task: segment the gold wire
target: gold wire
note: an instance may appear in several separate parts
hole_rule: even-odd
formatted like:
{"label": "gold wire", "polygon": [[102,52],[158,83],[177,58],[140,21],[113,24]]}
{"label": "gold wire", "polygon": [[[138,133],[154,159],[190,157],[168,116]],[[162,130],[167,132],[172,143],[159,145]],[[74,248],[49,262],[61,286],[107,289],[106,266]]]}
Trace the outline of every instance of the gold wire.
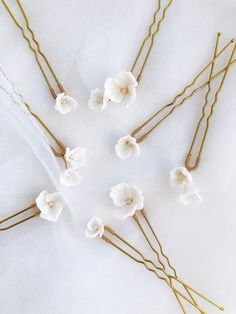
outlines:
{"label": "gold wire", "polygon": [[[163,256],[166,257],[167,261],[170,266],[173,271],[174,269],[174,276],[170,275],[167,275],[171,278],[177,281],[183,285],[186,290],[191,298],[192,298],[191,292],[190,294],[189,294],[189,290],[190,290],[204,299],[222,311],[224,311],[224,308],[206,297],[188,285],[183,282],[177,275],[177,273],[173,266],[171,265],[168,257],[163,253],[163,249],[161,243],[156,234],[148,218],[148,216],[145,210],[143,209],[140,211],[142,215],[150,229],[160,248],[160,250]],[[141,226],[140,230],[141,230],[143,234],[143,229],[139,222],[139,226]],[[193,298],[193,302],[195,301]],[[147,236],[144,237],[147,238]],[[148,243],[150,242],[149,240]]]}
{"label": "gold wire", "polygon": [[170,6],[173,1],[174,0],[170,0],[167,4],[163,11],[162,15],[157,24],[155,32],[151,35],[153,26],[156,24],[156,20],[158,12],[160,11],[161,5],[161,1],[159,0],[157,6],[157,7],[154,13],[152,22],[149,28],[147,36],[144,39],[141,45],[137,55],[131,68],[131,72],[133,72],[142,53],[146,43],[147,43],[150,38],[152,38],[151,39],[148,50],[145,56],[143,63],[141,64],[139,73],[137,77],[137,81],[140,82],[144,68],[146,64],[150,54],[153,47],[154,41],[159,32],[161,23],[165,20],[166,12]]}
{"label": "gold wire", "polygon": [[[134,213],[133,217],[143,235],[148,244],[151,249],[155,254],[159,262],[163,267],[164,272],[166,273],[165,271],[165,267],[163,263],[161,262],[160,261],[160,256],[158,252],[153,246],[150,241],[141,224],[137,215],[135,214]],[[197,305],[197,303],[187,288],[184,285],[184,288],[189,295],[193,302]],[[156,235],[154,236],[157,241],[158,244],[161,249],[160,250],[162,254],[163,252],[161,244]],[[176,271],[171,265],[171,269],[174,270],[174,274],[176,275]],[[151,228],[149,229],[153,231],[153,234],[155,234],[153,229]],[[169,260],[165,254],[165,258],[169,261]],[[142,215],[144,215],[144,212],[142,212]],[[150,223],[147,225],[150,226]],[[167,263],[170,264],[170,262]],[[147,217],[146,218],[147,220]]]}
{"label": "gold wire", "polygon": [[[211,89],[210,83],[212,72],[214,68],[214,65],[210,74],[210,76],[208,86],[208,91],[205,98],[205,102],[202,111],[202,115],[196,128],[194,136],[188,153],[185,161],[185,165],[188,170],[192,171],[196,169],[198,167],[202,153],[203,148],[205,143],[207,134],[209,129],[209,124],[211,119],[214,112],[214,110],[218,100],[218,97],[221,91],[227,75],[228,73],[229,68],[235,52],[236,46],[235,44],[229,59],[228,64],[225,71],[219,86],[218,90],[216,91],[213,103],[212,102],[210,113],[207,118],[206,126],[197,156],[195,162],[193,166],[190,166],[190,162],[192,155],[192,150],[196,141],[197,136],[202,122],[205,116],[205,110],[208,103],[208,94],[210,93]],[[217,48],[218,43],[217,41],[216,50]]]}
{"label": "gold wire", "polygon": [[170,0],[166,6],[163,11],[163,14],[157,25],[156,31],[153,34],[151,38],[151,42],[150,46],[146,55],[143,63],[141,67],[141,69],[138,75],[137,79],[138,83],[141,79],[144,68],[146,64],[151,51],[153,47],[155,37],[156,37],[159,32],[161,23],[164,21],[166,14],[166,12],[170,6],[173,1],[174,0]]}
{"label": "gold wire", "polygon": [[133,72],[140,56],[143,50],[145,44],[151,36],[152,28],[155,25],[158,12],[160,11],[161,4],[161,0],[158,0],[157,3],[157,7],[154,13],[152,22],[149,28],[147,36],[146,36],[141,45],[137,55],[131,68],[131,72]]}
{"label": "gold wire", "polygon": [[[205,111],[208,104],[208,97],[211,91],[211,80],[213,75],[215,62],[213,62],[211,66],[208,83],[207,86],[207,91],[205,96],[205,100],[204,104],[202,108],[202,115],[199,121],[195,130],[194,136],[188,153],[185,160],[185,164],[188,170],[190,171],[195,170],[198,166],[200,162],[200,155],[198,154],[196,158],[195,164],[192,166],[190,166],[190,160],[192,156],[192,150],[195,144],[197,136],[198,136],[199,129],[203,120],[204,120],[205,114],[206,113]],[[220,40],[221,33],[218,33],[217,36],[214,52],[213,57],[215,57],[217,53],[219,42],[219,38]]]}
{"label": "gold wire", "polygon": [[0,221],[0,225],[4,223],[5,222],[9,221],[14,218],[24,213],[33,209],[34,209],[38,210],[32,215],[30,215],[30,216],[18,221],[19,222],[14,223],[2,228],[0,228],[0,231],[5,231],[10,229],[22,223],[35,217],[39,215],[40,212],[37,207],[35,203],[33,203],[33,204],[26,208],[16,213],[5,218]]}
{"label": "gold wire", "polygon": [[114,247],[130,258],[136,262],[140,264],[143,264],[147,270],[154,273],[158,278],[162,280],[175,292],[185,300],[201,312],[201,313],[206,314],[199,306],[194,304],[193,302],[180,292],[180,291],[170,284],[168,280],[164,277],[160,276],[156,269],[153,269],[148,266],[144,261],[137,258],[133,256],[116,244],[110,239],[103,235],[101,238],[102,239],[113,246]]}
{"label": "gold wire", "polygon": [[[164,106],[155,113],[149,118],[140,126],[134,130],[131,134],[131,136],[136,137],[137,134],[147,125],[157,116],[163,111],[168,108],[173,106],[172,109],[146,133],[137,139],[136,139],[138,143],[141,143],[153,130],[165,120],[168,116],[174,112],[174,110],[181,106],[186,100],[190,98],[198,91],[205,87],[208,83],[208,81],[193,91],[190,95],[186,97],[178,104],[174,106],[174,104],[179,97],[183,96],[186,91],[191,87],[194,85],[197,80],[207,69],[234,41],[234,39],[232,39],[232,40],[228,42],[212,60],[194,77],[193,81],[189,84],[178,94],[177,94],[171,102]],[[227,67],[225,67],[220,71],[212,77],[212,80],[216,78],[224,72],[226,71]],[[236,62],[236,59],[232,61],[230,65],[231,65]]]}
{"label": "gold wire", "polygon": [[[144,262],[152,264],[156,269],[163,272],[168,278],[170,282],[171,286],[173,286],[172,282],[172,278],[166,273],[165,268],[163,270],[163,267],[158,267],[154,262],[150,260],[145,258],[143,254],[136,248],[128,242],[122,237],[109,227],[108,226],[104,226],[105,230],[109,232],[111,234],[116,237],[121,241],[128,246],[133,250],[142,258]],[[178,295],[175,291],[173,291],[176,298],[184,314],[186,314],[186,311]],[[196,303],[192,297],[191,298],[196,305]],[[191,294],[190,295],[191,297]]]}
{"label": "gold wire", "polygon": [[31,34],[32,39],[36,45],[38,51],[40,55],[41,55],[45,62],[48,67],[49,70],[56,82],[60,91],[62,92],[66,92],[65,91],[62,85],[59,81],[47,58],[43,52],[42,52],[38,41],[36,40],[35,35],[29,24],[29,21],[27,17],[23,7],[19,0],[16,0],[17,3],[24,18],[26,25],[26,26],[28,30]]}
{"label": "gold wire", "polygon": [[[168,257],[164,252],[162,245],[155,232],[148,218],[148,216],[145,210],[143,209],[139,211],[141,212],[141,214],[149,228],[155,239],[159,247],[161,255],[164,257],[171,270],[173,271],[175,277],[177,277],[177,272],[175,268],[173,266]],[[184,285],[184,288],[194,303],[197,304],[197,303],[191,294],[191,293],[188,288]]]}
{"label": "gold wire", "polygon": [[[17,20],[16,18],[4,0],[1,0],[2,3],[8,13],[12,19],[14,23],[20,30],[24,39],[25,39],[30,49],[33,53],[38,66],[39,66],[40,71],[43,76],[44,80],[45,80],[51,94],[54,99],[56,99],[57,96],[52,86],[51,85],[49,80],[40,62],[38,55],[38,51],[34,49],[32,45],[31,44],[30,40],[27,36],[24,29]],[[62,89],[64,92],[64,89],[60,83],[61,88],[59,88],[62,92]],[[21,8],[23,9],[22,6],[18,6]],[[41,50],[39,52],[41,55]],[[18,0],[17,3],[19,5]]]}
{"label": "gold wire", "polygon": [[58,146],[60,147],[61,151],[62,152],[58,152],[51,146],[50,146],[53,152],[56,157],[60,157],[63,158],[65,153],[66,148],[65,148],[64,144],[61,143],[61,141],[59,141],[53,133],[39,117],[39,116],[34,113],[29,105],[30,104],[24,103],[32,116],[33,116],[51,137]]}

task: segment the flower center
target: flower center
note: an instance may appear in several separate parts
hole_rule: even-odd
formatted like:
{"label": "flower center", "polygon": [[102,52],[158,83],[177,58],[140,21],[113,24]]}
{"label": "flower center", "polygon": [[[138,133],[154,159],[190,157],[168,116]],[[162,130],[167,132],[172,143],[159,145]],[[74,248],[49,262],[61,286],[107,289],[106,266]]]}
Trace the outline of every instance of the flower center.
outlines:
{"label": "flower center", "polygon": [[128,88],[126,86],[125,88],[121,88],[121,92],[124,94],[127,94],[128,92]]}
{"label": "flower center", "polygon": [[125,144],[129,147],[131,147],[132,144],[128,141],[127,140]]}
{"label": "flower center", "polygon": [[53,201],[49,202],[48,203],[48,207],[51,208],[54,206],[55,202]]}
{"label": "flower center", "polygon": [[180,173],[179,175],[178,173],[178,179],[181,181],[183,181],[185,177],[184,175]]}
{"label": "flower center", "polygon": [[128,198],[126,201],[127,206],[128,205],[131,205],[133,201],[133,199],[132,198]]}
{"label": "flower center", "polygon": [[93,227],[93,231],[98,231],[98,226],[94,225]]}
{"label": "flower center", "polygon": [[74,153],[73,152],[70,156],[70,159],[73,160],[77,160],[78,158],[78,154]]}
{"label": "flower center", "polygon": [[62,106],[67,105],[67,102],[64,98],[63,100],[62,98],[61,103]]}
{"label": "flower center", "polygon": [[99,103],[103,104],[104,100],[103,96],[102,98],[101,96],[98,100]]}

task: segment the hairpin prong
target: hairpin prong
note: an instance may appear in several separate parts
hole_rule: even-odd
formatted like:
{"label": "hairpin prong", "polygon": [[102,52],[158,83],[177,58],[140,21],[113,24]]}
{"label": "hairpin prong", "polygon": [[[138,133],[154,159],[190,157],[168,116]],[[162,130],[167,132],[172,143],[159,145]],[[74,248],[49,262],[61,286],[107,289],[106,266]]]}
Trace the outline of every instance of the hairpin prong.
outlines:
{"label": "hairpin prong", "polygon": [[25,101],[24,103],[32,116],[36,119],[43,128],[49,135],[55,143],[60,149],[60,152],[59,152],[51,146],[50,146],[53,152],[56,157],[60,157],[62,158],[64,157],[66,148],[65,147],[63,143],[56,138],[56,137],[53,133],[46,125],[37,114],[34,113],[29,105]]}
{"label": "hairpin prong", "polygon": [[0,221],[0,225],[1,225],[14,219],[14,218],[19,216],[27,212],[32,212],[33,210],[33,214],[31,214],[27,217],[15,222],[4,227],[0,228],[0,231],[5,231],[10,229],[26,221],[38,216],[40,212],[35,203],[33,203],[28,207],[16,213],[5,218]]}
{"label": "hairpin prong", "polygon": [[[149,259],[146,259],[143,254],[132,245],[123,238],[113,230],[110,227],[106,226],[103,228],[110,233],[114,236],[115,236],[121,241],[131,248],[133,250],[145,261],[143,262],[149,263],[155,267],[155,269],[156,269],[163,272],[163,267],[158,267],[154,262]],[[180,299],[178,294],[174,291],[173,291],[178,302],[184,314],[185,313],[186,313],[185,309]],[[167,272],[164,272],[167,276],[170,282],[171,286],[173,286],[172,283],[172,278],[165,273]],[[191,294],[189,294],[194,303],[196,304],[195,300],[192,298]]]}
{"label": "hairpin prong", "polygon": [[[134,261],[140,264],[143,264],[147,270],[154,273],[158,278],[162,280],[171,288],[175,295],[176,297],[176,294],[181,297],[197,309],[202,313],[205,314],[205,312],[197,305],[190,299],[189,299],[171,284],[166,277],[161,276],[157,271],[158,268],[156,268],[153,262],[144,258],[143,254],[137,249],[135,248],[128,242],[121,237],[118,238],[137,253],[143,260],[141,260],[137,258],[132,255],[115,243],[109,238],[105,236],[103,234],[101,238],[114,247],[130,258]],[[149,262],[153,265],[154,265],[155,269],[151,268],[147,265],[147,262]],[[104,229],[109,232],[109,227],[108,229],[105,225]],[[186,313],[183,306],[182,310],[185,314]],[[117,236],[117,234],[113,232],[112,234],[116,236]]]}
{"label": "hairpin prong", "polygon": [[155,37],[158,35],[160,28],[161,23],[165,20],[166,12],[170,6],[173,1],[174,0],[169,0],[166,6],[163,11],[162,15],[157,23],[155,31],[152,33],[153,26],[156,24],[157,19],[157,15],[160,10],[161,6],[161,2],[162,1],[158,0],[157,5],[157,7],[154,13],[152,22],[148,30],[148,34],[147,35],[144,39],[141,45],[137,55],[132,66],[130,71],[133,72],[135,69],[143,51],[143,50],[149,39],[151,39],[150,43],[149,44],[148,49],[145,55],[143,63],[140,65],[140,69],[138,74],[137,77],[137,82],[139,83],[142,77],[142,74],[150,54],[153,47]]}
{"label": "hairpin prong", "polygon": [[38,41],[36,40],[35,35],[29,24],[29,21],[24,10],[22,5],[19,0],[15,0],[20,10],[25,21],[26,26],[31,35],[32,39],[36,46],[36,50],[32,45],[30,39],[26,34],[24,29],[18,21],[6,3],[5,0],[1,0],[1,1],[14,23],[20,30],[24,39],[25,39],[30,49],[33,53],[38,66],[43,77],[46,82],[46,83],[53,98],[56,99],[57,95],[53,87],[51,86],[50,81],[39,59],[39,55],[42,57],[46,64],[48,69],[55,81],[61,93],[65,92],[63,87],[61,83],[59,81],[56,75],[44,53],[42,52]]}
{"label": "hairpin prong", "polygon": [[[191,293],[191,291],[193,292],[207,301],[222,311],[224,308],[218,305],[204,296],[200,293],[199,293],[181,280],[179,278],[176,271],[170,263],[169,259],[167,257],[167,263],[172,266],[169,267],[173,270],[174,270],[174,276],[171,275],[167,275],[168,277],[173,279],[182,284],[184,288],[195,304],[197,305],[197,304]],[[160,249],[161,254],[165,257],[165,254],[163,254],[163,249],[161,244],[156,234],[153,229],[149,220],[147,214],[144,209],[140,210],[140,211],[150,230],[152,235],[153,235]],[[149,246],[155,254],[157,257],[159,262],[158,254],[157,250],[154,248],[148,236],[144,230],[139,219],[136,214],[134,214],[134,218],[140,230],[147,242]],[[164,272],[166,273],[165,270],[164,268]]]}
{"label": "hairpin prong", "polygon": [[[179,97],[183,96],[187,90],[193,86],[198,79],[217,59],[234,41],[234,39],[231,39],[211,60],[194,78],[191,83],[186,86],[181,92],[177,94],[171,102],[166,105],[165,105],[156,112],[149,118],[140,126],[134,130],[131,134],[131,136],[136,138],[137,143],[140,143],[156,128],[169,116],[187,100],[191,98],[194,94],[202,89],[206,86],[208,85],[209,81],[206,82],[191,92],[191,94],[182,99],[179,103],[175,104],[175,103]],[[143,128],[148,126],[152,121],[162,113],[166,110],[169,110],[161,119],[152,126],[151,126],[149,130],[145,133],[137,138],[137,134],[141,132]],[[230,66],[236,62],[236,58],[235,60],[231,60],[227,67],[225,67],[217,73],[211,78],[211,80],[215,79],[226,71]],[[220,35],[220,33],[218,33],[218,38]]]}
{"label": "hairpin prong", "polygon": [[[196,143],[196,140],[198,136],[202,123],[204,120],[205,116],[205,112],[208,102],[208,96],[211,90],[211,79],[214,68],[214,62],[212,65],[208,85],[208,89],[205,98],[205,102],[202,109],[202,115],[197,125],[193,138],[192,142],[185,161],[185,165],[188,170],[191,171],[195,170],[199,166],[200,160],[208,131],[209,129],[209,124],[211,119],[214,112],[214,110],[218,100],[218,97],[221,91],[227,75],[228,73],[229,68],[234,55],[236,47],[236,44],[235,44],[229,59],[226,69],[222,78],[219,86],[215,94],[213,103],[212,103],[210,112],[207,118],[206,123],[205,129],[203,133],[203,137],[202,137],[195,161],[191,166],[192,151]],[[218,45],[218,36],[216,44],[215,53],[216,53]]]}

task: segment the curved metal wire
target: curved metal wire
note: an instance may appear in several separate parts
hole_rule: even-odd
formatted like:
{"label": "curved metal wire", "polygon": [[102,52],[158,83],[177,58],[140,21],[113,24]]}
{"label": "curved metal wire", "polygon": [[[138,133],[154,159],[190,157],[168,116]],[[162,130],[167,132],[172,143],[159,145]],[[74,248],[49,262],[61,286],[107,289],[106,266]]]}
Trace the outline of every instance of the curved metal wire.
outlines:
{"label": "curved metal wire", "polygon": [[[195,76],[191,83],[186,86],[181,92],[177,94],[171,102],[166,105],[165,105],[156,112],[149,118],[140,126],[135,129],[131,134],[131,136],[136,138],[138,144],[139,143],[140,143],[147,138],[148,135],[156,128],[169,116],[187,100],[191,98],[194,94],[202,89],[208,85],[208,81],[203,84],[191,92],[191,94],[182,99],[180,102],[175,105],[176,100],[185,94],[185,93],[188,89],[194,85],[197,80],[208,68],[234,41],[234,39],[231,40],[231,41],[227,43],[215,57]],[[136,136],[146,127],[157,117],[163,112],[166,110],[169,110],[161,119],[152,126],[149,130],[139,137]],[[218,72],[212,77],[212,81],[218,77],[226,71],[227,67],[225,67]],[[230,66],[234,64],[236,62],[236,58],[235,60],[231,60],[230,65]]]}
{"label": "curved metal wire", "polygon": [[30,39],[26,34],[24,29],[18,21],[9,7],[4,0],[0,0],[11,18],[16,26],[20,29],[21,32],[23,37],[26,41],[35,58],[36,62],[45,81],[53,98],[56,99],[57,95],[54,90],[46,73],[44,70],[42,65],[39,59],[39,57],[38,53],[42,56],[45,61],[48,68],[56,82],[60,91],[64,93],[64,89],[62,85],[57,78],[54,71],[53,70],[46,57],[42,52],[33,32],[29,25],[29,23],[27,17],[23,8],[19,0],[16,0],[17,5],[18,5],[26,23],[27,28],[31,34],[34,43],[36,44],[37,50],[32,46]]}
{"label": "curved metal wire", "polygon": [[[153,15],[153,19],[151,24],[149,27],[147,36],[144,39],[137,54],[133,64],[130,71],[133,72],[135,69],[143,51],[143,50],[149,39],[151,39],[150,44],[149,42],[149,47],[145,56],[143,62],[140,66],[139,74],[137,76],[137,82],[140,82],[144,68],[146,64],[150,54],[153,47],[154,41],[159,32],[160,28],[160,27],[166,16],[166,13],[168,9],[173,1],[174,0],[169,0],[169,1],[163,11],[162,15],[159,20],[158,23],[157,20],[157,15],[161,8],[161,1],[159,0],[157,4],[157,7]],[[152,34],[153,27],[156,23],[156,21],[157,23],[154,33]]]}
{"label": "curved metal wire", "polygon": [[210,121],[214,112],[214,110],[218,100],[218,97],[221,91],[227,75],[228,73],[229,68],[235,52],[236,46],[235,44],[234,47],[230,56],[226,69],[222,78],[219,86],[215,94],[213,103],[212,103],[210,112],[207,118],[206,125],[200,145],[197,154],[195,161],[192,166],[191,164],[190,166],[192,155],[192,151],[196,143],[196,140],[198,136],[200,129],[201,125],[204,120],[206,112],[205,112],[208,102],[208,96],[211,90],[211,78],[214,67],[214,63],[211,70],[208,86],[208,90],[207,93],[205,97],[205,101],[204,105],[202,109],[202,115],[197,125],[191,145],[186,158],[185,163],[186,168],[190,171],[196,170],[198,168],[200,161],[203,149],[206,139],[209,128]]}
{"label": "curved metal wire", "polygon": [[1,220],[0,221],[0,226],[3,224],[12,220],[16,217],[20,216],[25,213],[27,212],[31,212],[33,211],[34,213],[25,218],[22,219],[13,223],[0,228],[0,232],[3,231],[5,231],[17,226],[18,225],[33,218],[38,216],[40,212],[35,203],[33,203],[28,207],[15,213],[15,214],[9,216]]}
{"label": "curved metal wire", "polygon": [[[173,286],[170,283],[167,279],[159,274],[156,269],[153,269],[148,266],[146,262],[142,260],[135,257],[122,248],[116,244],[110,239],[104,235],[101,238],[109,244],[110,244],[124,254],[130,258],[134,261],[140,264],[144,265],[145,268],[149,271],[154,273],[158,278],[162,280],[170,287],[172,291],[181,297],[190,304],[200,311],[201,313],[206,314],[199,306],[194,304],[191,299],[189,299],[177,289]],[[135,249],[136,253],[138,252],[137,248],[136,250]],[[140,256],[142,255],[140,251]]]}

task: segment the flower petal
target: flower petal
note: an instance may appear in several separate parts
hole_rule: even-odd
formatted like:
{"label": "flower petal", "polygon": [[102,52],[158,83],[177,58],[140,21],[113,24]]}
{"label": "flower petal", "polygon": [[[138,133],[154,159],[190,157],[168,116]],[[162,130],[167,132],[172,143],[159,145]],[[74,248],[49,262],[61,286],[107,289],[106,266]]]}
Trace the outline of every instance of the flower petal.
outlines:
{"label": "flower petal", "polygon": [[121,103],[123,99],[124,95],[121,91],[121,88],[116,84],[112,78],[107,78],[109,79],[106,79],[104,86],[105,89],[104,96],[109,99],[113,102],[117,103]]}
{"label": "flower petal", "polygon": [[73,187],[77,186],[81,183],[82,179],[82,178],[74,169],[70,168],[68,168],[63,172],[61,173],[60,178],[60,182],[63,186],[68,187]]}
{"label": "flower petal", "polygon": [[117,185],[112,187],[111,189],[110,196],[113,201],[113,204],[119,207],[126,205],[127,197],[128,199],[127,189],[129,185],[126,183],[121,183]]}

